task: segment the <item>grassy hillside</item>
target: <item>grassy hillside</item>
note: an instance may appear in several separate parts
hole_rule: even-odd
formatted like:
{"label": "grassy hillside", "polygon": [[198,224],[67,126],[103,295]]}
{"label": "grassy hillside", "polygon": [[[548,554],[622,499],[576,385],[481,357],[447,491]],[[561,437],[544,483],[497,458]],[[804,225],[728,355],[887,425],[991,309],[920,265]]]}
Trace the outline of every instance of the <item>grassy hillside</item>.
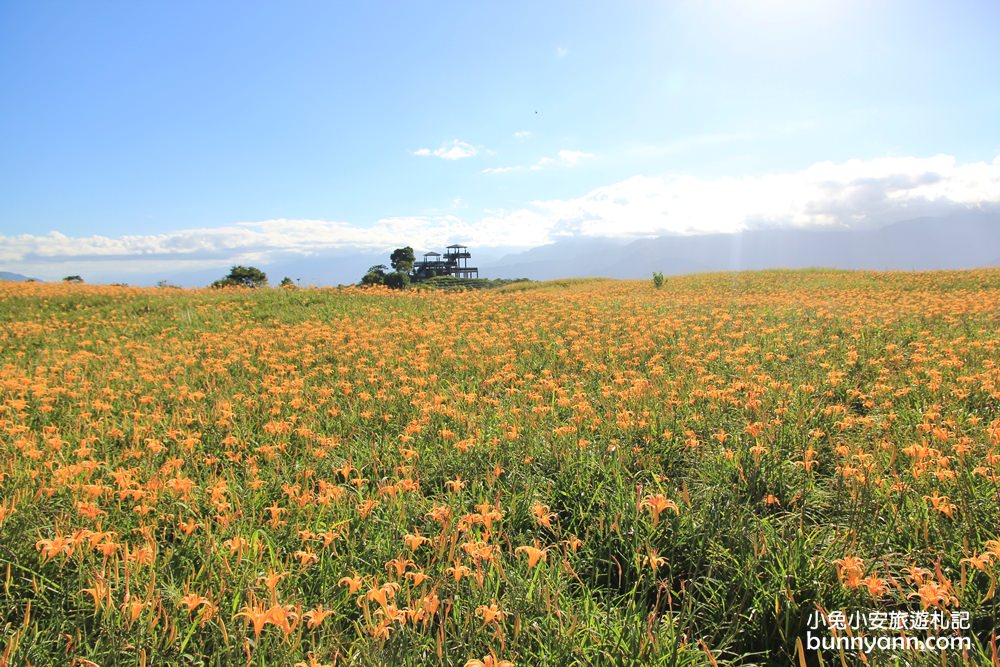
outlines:
{"label": "grassy hillside", "polygon": [[873,651],[866,664],[990,664],[1000,612],[995,592],[1000,550],[1000,270],[930,273],[772,272],[671,277],[659,291],[648,282],[581,280],[467,291],[362,289],[166,290],[55,284],[0,284],[0,624],[0,664],[156,665],[315,664],[573,665],[860,664],[857,653],[806,648],[811,615],[818,611],[969,613],[969,630],[941,632],[970,638],[967,651]]}

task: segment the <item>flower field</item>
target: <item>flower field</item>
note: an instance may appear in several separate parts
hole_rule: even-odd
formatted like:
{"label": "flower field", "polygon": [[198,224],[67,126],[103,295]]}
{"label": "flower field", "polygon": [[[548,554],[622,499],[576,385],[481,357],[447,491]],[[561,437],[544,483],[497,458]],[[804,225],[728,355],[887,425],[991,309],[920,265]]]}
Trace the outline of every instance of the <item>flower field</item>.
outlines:
{"label": "flower field", "polygon": [[[0,665],[477,665],[997,664],[1000,555],[1000,270],[931,273],[771,272],[670,277],[661,290],[646,282],[576,280],[460,292],[327,289],[196,290],[0,283]],[[969,612],[971,647],[943,653],[910,650],[868,655],[806,648],[806,630],[817,611]]]}

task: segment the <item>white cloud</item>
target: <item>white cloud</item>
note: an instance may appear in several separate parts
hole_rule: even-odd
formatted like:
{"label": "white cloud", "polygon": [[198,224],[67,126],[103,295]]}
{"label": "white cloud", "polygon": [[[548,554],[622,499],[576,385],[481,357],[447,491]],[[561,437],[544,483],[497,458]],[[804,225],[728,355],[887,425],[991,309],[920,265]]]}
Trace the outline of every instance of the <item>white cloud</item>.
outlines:
{"label": "white cloud", "polygon": [[503,167],[496,167],[486,168],[482,170],[482,173],[490,174],[501,173],[506,173],[523,169],[523,167],[519,166],[505,166]]}
{"label": "white cloud", "polygon": [[732,132],[728,133],[714,133],[695,135],[660,144],[643,144],[629,148],[627,154],[642,157],[654,157],[675,155],[706,147],[729,144],[753,140],[755,135],[744,132]]}
{"label": "white cloud", "polygon": [[[263,263],[276,256],[303,256],[336,250],[381,251],[403,244],[427,248],[461,242],[478,247],[541,245],[566,236],[637,237],[671,234],[728,233],[764,227],[874,227],[912,218],[946,215],[973,209],[1000,210],[1000,156],[992,161],[958,164],[952,156],[940,155],[927,158],[905,157],[818,163],[799,171],[752,176],[703,179],[690,176],[649,177],[637,176],[600,188],[573,199],[535,201],[520,210],[490,212],[475,220],[448,214],[384,218],[367,227],[338,221],[278,219],[144,235],[71,237],[55,231],[45,234],[0,235],[0,268],[47,279],[81,271],[72,267],[103,265],[127,272],[222,265],[250,256]],[[561,150],[554,164],[576,164],[588,154]]]}
{"label": "white cloud", "polygon": [[555,50],[556,57],[560,59],[564,58],[568,55],[569,51],[566,47],[558,46]]}
{"label": "white cloud", "polygon": [[450,142],[446,142],[436,149],[422,148],[413,152],[414,155],[421,156],[432,156],[447,160],[455,160],[472,157],[478,154],[479,149],[471,144],[456,139]]}
{"label": "white cloud", "polygon": [[533,133],[527,130],[520,130],[514,132],[512,136],[518,141],[524,141],[532,137]]}
{"label": "white cloud", "polygon": [[801,171],[758,176],[705,179],[683,176],[654,178],[638,176],[593,191],[579,198],[535,203],[555,223],[553,232],[562,235],[642,237],[669,234],[729,233],[764,227],[873,227],[922,216],[944,215],[962,210],[1000,205],[1000,156],[991,163],[957,164],[952,156],[940,155],[929,158],[908,157],[817,163]]}
{"label": "white cloud", "polygon": [[547,157],[543,157],[534,165],[530,167],[533,170],[539,170],[550,167],[557,166],[574,166],[583,160],[593,158],[593,154],[587,153],[582,151],[564,150],[560,150],[555,158]]}
{"label": "white cloud", "polygon": [[487,174],[504,173],[523,170],[538,171],[554,167],[572,167],[587,159],[595,158],[593,154],[581,151],[565,150],[560,150],[555,157],[542,157],[535,163],[529,166],[519,165],[496,167],[483,169],[482,172]]}

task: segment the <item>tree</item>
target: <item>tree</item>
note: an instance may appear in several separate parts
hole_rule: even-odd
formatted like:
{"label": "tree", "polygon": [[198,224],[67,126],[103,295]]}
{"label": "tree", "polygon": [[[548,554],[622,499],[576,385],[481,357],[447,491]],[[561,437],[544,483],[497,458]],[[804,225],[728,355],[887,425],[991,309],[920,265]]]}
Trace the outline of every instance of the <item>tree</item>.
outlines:
{"label": "tree", "polygon": [[378,285],[384,284],[388,269],[389,268],[381,264],[370,267],[361,280],[361,285],[365,286]]}
{"label": "tree", "polygon": [[252,288],[265,287],[268,283],[266,275],[263,271],[255,267],[237,266],[233,266],[229,274],[224,278],[216,281],[212,283],[211,287],[218,288],[232,286]]}
{"label": "tree", "polygon": [[652,277],[653,284],[657,289],[662,288],[663,284],[664,284],[665,280],[664,276],[662,272],[653,272],[653,279]]}
{"label": "tree", "polygon": [[415,261],[415,255],[412,247],[408,246],[402,248],[398,248],[391,253],[390,260],[391,266],[398,272],[407,273],[411,270]]}
{"label": "tree", "polygon": [[286,276],[281,280],[279,286],[287,289],[292,289],[296,287],[294,281],[290,277]]}
{"label": "tree", "polygon": [[385,276],[384,280],[384,284],[389,287],[395,289],[404,289],[410,284],[410,278],[408,274],[402,271],[396,271]]}
{"label": "tree", "polygon": [[63,281],[68,283],[72,283],[76,284],[84,282],[81,276],[77,275],[73,275],[69,276],[63,277]]}

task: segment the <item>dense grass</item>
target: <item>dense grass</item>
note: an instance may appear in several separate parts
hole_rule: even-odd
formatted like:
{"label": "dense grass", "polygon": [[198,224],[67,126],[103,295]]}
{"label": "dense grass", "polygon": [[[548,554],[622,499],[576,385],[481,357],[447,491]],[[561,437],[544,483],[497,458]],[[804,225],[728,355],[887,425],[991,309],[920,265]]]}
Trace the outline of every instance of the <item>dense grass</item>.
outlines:
{"label": "dense grass", "polygon": [[497,279],[463,278],[452,276],[438,276],[415,282],[411,285],[416,289],[432,289],[450,291],[460,291],[480,289],[494,289],[511,285],[521,284],[530,282],[526,279]]}
{"label": "dense grass", "polygon": [[196,291],[31,284],[0,284],[0,611],[2,664],[198,665],[345,664],[467,664],[567,665],[860,664],[858,654],[801,650],[809,615],[816,610],[968,610],[973,623],[970,651],[874,653],[867,664],[991,664],[999,609],[994,590],[1000,559],[1000,270],[932,273],[774,272],[670,277],[658,291],[648,282],[591,280],[527,283],[474,291],[347,289]]}

